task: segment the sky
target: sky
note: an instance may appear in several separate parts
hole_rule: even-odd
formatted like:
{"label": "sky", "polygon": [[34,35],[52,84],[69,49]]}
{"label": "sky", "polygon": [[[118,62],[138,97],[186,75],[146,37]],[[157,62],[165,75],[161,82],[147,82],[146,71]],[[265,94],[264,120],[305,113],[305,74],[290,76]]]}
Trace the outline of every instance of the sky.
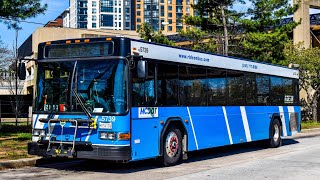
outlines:
{"label": "sky", "polygon": [[[69,0],[41,0],[42,4],[43,4],[47,3],[48,5],[47,11],[43,14],[39,15],[35,18],[31,18],[24,20],[30,22],[35,22],[43,24],[45,24],[51,20],[53,20],[59,16],[63,11],[69,7]],[[13,49],[13,47],[15,43],[15,30],[8,30],[6,25],[2,23],[0,23],[0,39],[4,44],[6,46],[10,49]],[[23,29],[18,31],[18,47],[39,27],[43,27],[43,25],[39,25],[21,22],[19,26]]]}
{"label": "sky", "polygon": [[[60,15],[63,11],[69,7],[69,0],[42,0],[42,4],[46,3],[48,4],[48,8],[44,15],[43,14],[39,15],[35,18],[31,18],[25,20],[31,22],[35,22],[43,24],[45,24],[51,20],[53,20]],[[15,42],[15,30],[8,30],[6,25],[2,23],[0,23],[0,39],[4,44],[6,46],[10,49],[13,49]],[[23,29],[19,31],[18,36],[18,47],[39,27],[43,27],[43,25],[39,25],[27,23],[20,23],[20,27]],[[244,4],[246,5],[235,5],[234,9],[236,9],[243,12],[244,11],[248,8],[249,4]],[[310,13],[320,13],[320,10],[310,9]]]}

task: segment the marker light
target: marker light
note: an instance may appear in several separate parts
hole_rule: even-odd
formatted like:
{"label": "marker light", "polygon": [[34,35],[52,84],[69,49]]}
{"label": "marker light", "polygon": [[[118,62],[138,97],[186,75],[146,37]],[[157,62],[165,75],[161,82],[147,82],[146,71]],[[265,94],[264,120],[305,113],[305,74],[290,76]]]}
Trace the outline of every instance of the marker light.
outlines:
{"label": "marker light", "polygon": [[118,140],[129,140],[131,137],[130,133],[119,133],[118,136]]}

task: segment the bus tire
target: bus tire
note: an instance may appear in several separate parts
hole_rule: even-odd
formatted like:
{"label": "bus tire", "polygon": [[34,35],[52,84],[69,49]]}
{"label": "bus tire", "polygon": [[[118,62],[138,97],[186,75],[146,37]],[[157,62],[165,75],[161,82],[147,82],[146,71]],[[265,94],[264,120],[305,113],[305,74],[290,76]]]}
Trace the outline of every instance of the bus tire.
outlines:
{"label": "bus tire", "polygon": [[269,147],[274,148],[276,148],[282,145],[281,133],[282,131],[281,125],[279,119],[275,118],[277,119],[274,119],[270,127],[270,132]]}
{"label": "bus tire", "polygon": [[170,126],[165,132],[163,138],[163,155],[161,159],[162,163],[162,165],[166,166],[170,166],[174,165],[178,163],[181,157],[182,151],[182,135],[180,129],[179,129],[175,126]]}

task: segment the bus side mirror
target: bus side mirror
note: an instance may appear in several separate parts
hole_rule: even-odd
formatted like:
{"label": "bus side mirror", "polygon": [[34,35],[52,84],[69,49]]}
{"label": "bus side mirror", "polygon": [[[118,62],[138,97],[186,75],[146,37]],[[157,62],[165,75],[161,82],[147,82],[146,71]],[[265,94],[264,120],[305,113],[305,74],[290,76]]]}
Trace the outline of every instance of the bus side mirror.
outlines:
{"label": "bus side mirror", "polygon": [[148,68],[147,61],[143,60],[139,60],[137,64],[137,74],[139,79],[147,79],[148,73]]}
{"label": "bus side mirror", "polygon": [[26,70],[25,63],[19,63],[18,74],[19,79],[21,80],[25,80],[26,78]]}

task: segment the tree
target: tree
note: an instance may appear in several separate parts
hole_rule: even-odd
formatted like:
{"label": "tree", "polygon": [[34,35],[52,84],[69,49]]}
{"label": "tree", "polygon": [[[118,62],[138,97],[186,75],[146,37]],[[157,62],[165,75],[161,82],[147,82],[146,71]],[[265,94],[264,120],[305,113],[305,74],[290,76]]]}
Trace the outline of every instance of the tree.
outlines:
{"label": "tree", "polygon": [[157,42],[155,43],[165,44],[173,46],[176,44],[172,41],[168,40],[168,38],[161,32],[163,31],[155,32],[152,27],[152,26],[146,23],[142,23],[140,28],[137,31],[142,39],[146,41]]}
{"label": "tree", "polygon": [[[197,29],[191,28],[193,29],[181,33],[181,35],[186,35],[199,34],[199,29],[204,32],[205,36],[201,39],[209,41],[211,43],[210,47],[215,48],[208,51],[212,52],[216,52],[221,54],[228,55],[229,53],[229,42],[232,36],[237,36],[235,32],[240,28],[239,24],[237,23],[242,14],[235,11],[230,8],[236,3],[244,3],[244,0],[219,0],[221,1],[213,0],[199,0],[197,4],[193,5],[192,6],[199,16],[188,16],[184,17],[185,23],[194,27],[198,27]],[[198,44],[194,44],[193,50],[197,48]],[[220,45],[223,48],[216,48]],[[215,43],[216,45],[211,44]]]}
{"label": "tree", "polygon": [[6,24],[7,24],[9,29],[10,28],[18,29],[20,28],[18,25],[19,21],[24,20],[27,18],[34,17],[40,14],[44,13],[47,8],[47,4],[43,5],[40,4],[41,0],[0,0],[0,22],[2,21]]}
{"label": "tree", "polygon": [[300,90],[304,90],[307,96],[301,98],[301,103],[305,112],[304,120],[314,120],[314,121],[318,120],[317,111],[317,103],[319,102],[320,92],[320,65],[319,67],[320,61],[320,50],[318,47],[314,48],[310,48],[306,49],[302,47],[302,44],[294,45],[290,43],[285,46],[284,54],[286,59],[286,63],[288,64],[290,63],[299,65],[299,84]]}
{"label": "tree", "polygon": [[264,62],[271,63],[282,64],[282,61],[285,60],[283,51],[286,44],[290,42],[290,35],[292,34],[293,30],[298,24],[298,22],[290,22],[286,24],[281,24],[284,18],[288,16],[293,14],[297,9],[298,5],[291,6],[288,0],[249,0],[252,4],[253,8],[248,9],[248,13],[249,18],[241,21],[244,27],[245,33],[244,39],[242,42],[243,53],[242,55],[247,58],[253,59]]}

